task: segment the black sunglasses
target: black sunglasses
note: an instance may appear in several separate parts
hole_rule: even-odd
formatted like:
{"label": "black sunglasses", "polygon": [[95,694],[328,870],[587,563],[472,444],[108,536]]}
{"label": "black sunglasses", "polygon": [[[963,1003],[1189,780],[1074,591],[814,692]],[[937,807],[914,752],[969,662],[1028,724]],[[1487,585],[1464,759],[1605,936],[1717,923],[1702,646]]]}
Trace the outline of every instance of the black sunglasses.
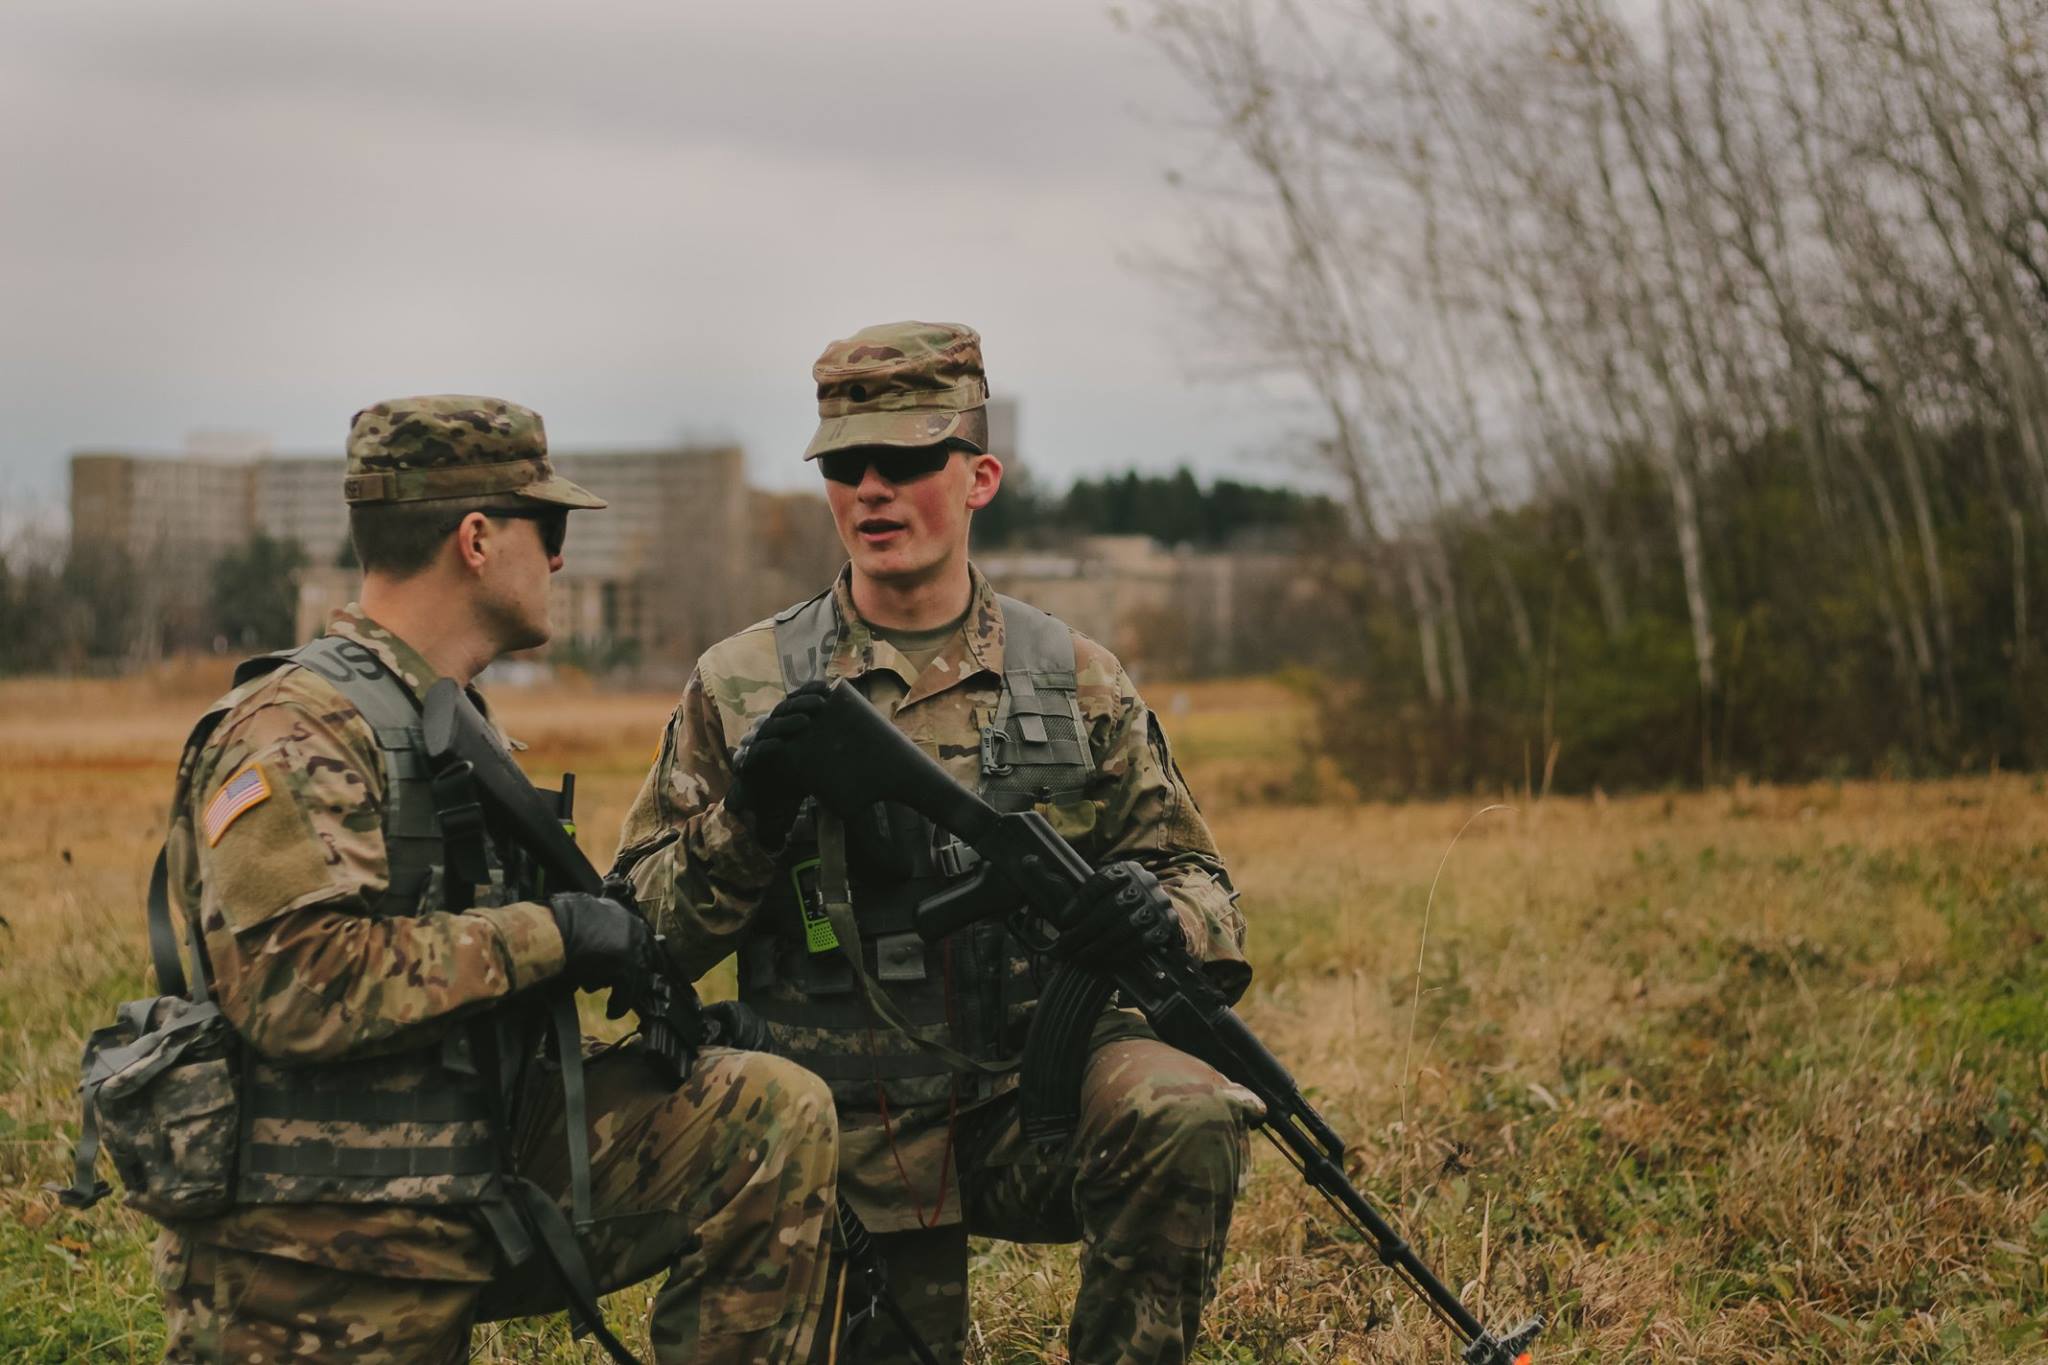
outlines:
{"label": "black sunglasses", "polygon": [[820,456],[817,462],[825,479],[852,486],[861,482],[871,465],[883,480],[892,484],[903,484],[926,477],[943,469],[955,451],[950,445],[935,446],[902,448],[886,447],[853,447],[829,452]]}
{"label": "black sunglasses", "polygon": [[[567,507],[505,508],[492,507],[475,510],[490,519],[528,520],[535,523],[539,531],[546,554],[551,558],[561,554],[565,545],[569,511]],[[448,524],[443,534],[451,533],[459,527],[468,514],[466,513]]]}

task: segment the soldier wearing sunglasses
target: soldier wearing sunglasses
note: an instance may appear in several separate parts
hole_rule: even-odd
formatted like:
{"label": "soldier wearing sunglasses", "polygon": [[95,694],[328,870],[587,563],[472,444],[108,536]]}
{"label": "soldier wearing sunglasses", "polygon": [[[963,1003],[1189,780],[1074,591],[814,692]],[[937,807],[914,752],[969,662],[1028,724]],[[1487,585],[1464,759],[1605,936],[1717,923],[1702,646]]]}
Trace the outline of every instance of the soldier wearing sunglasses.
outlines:
{"label": "soldier wearing sunglasses", "polygon": [[[968,556],[972,516],[999,495],[1003,464],[989,449],[980,337],[964,326],[911,322],[867,328],[827,347],[814,368],[821,422],[804,458],[816,461],[848,564],[828,590],[714,646],[698,662],[623,831],[620,852],[678,967],[694,976],[736,954],[740,997],[774,1045],[830,1083],[841,1127],[841,1190],[878,1237],[895,1291],[941,1359],[959,1360],[967,1330],[968,1235],[1084,1244],[1068,1347],[1075,1363],[1184,1361],[1217,1278],[1255,1101],[1203,1064],[1161,1043],[1133,1013],[1109,1010],[1095,1031],[1079,1132],[1064,1150],[1037,1150],[1020,1137],[1014,1069],[1045,970],[1001,925],[981,925],[928,945],[912,929],[913,906],[971,869],[973,854],[909,811],[884,805],[844,822],[807,800],[785,754],[831,679],[847,679],[963,783],[1004,809],[1037,808],[1099,871],[1072,908],[1056,956],[1110,962],[1143,936],[1180,933],[1228,992],[1248,984],[1241,917],[1225,867],[1153,715],[1111,652],[1043,612],[994,592]],[[911,1359],[891,1328],[877,1322],[856,1349],[864,1362]],[[850,899],[861,941],[842,942],[823,906]]]}
{"label": "soldier wearing sunglasses", "polygon": [[181,765],[164,864],[168,902],[152,908],[152,944],[189,943],[200,998],[216,1003],[240,1050],[233,1097],[210,1089],[165,1148],[170,1188],[206,1196],[150,1206],[167,1224],[155,1258],[170,1362],[464,1362],[475,1322],[574,1308],[594,1317],[590,1295],[661,1274],[646,1324],[655,1365],[802,1363],[823,1312],[836,1139],[825,1085],[780,1057],[708,1048],[678,1088],[626,1050],[593,1057],[579,1076],[548,1059],[578,1046],[571,988],[643,997],[660,958],[646,922],[613,900],[567,891],[526,900],[505,871],[511,853],[425,748],[421,701],[442,676],[467,686],[493,658],[548,641],[548,578],[560,570],[569,513],[606,503],[553,470],[538,414],[494,397],[434,394],[373,404],[352,419],[344,488],[363,590],[319,639],[293,652],[249,660],[193,733]]}

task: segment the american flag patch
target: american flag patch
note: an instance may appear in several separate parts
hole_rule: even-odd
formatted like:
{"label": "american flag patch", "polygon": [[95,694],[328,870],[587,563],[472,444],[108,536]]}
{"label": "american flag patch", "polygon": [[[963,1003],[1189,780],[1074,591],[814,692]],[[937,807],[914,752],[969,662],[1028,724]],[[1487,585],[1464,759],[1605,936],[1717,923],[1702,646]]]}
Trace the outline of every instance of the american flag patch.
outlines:
{"label": "american flag patch", "polygon": [[272,795],[272,790],[260,767],[250,765],[228,781],[207,806],[202,818],[202,827],[209,847],[215,846],[235,819]]}

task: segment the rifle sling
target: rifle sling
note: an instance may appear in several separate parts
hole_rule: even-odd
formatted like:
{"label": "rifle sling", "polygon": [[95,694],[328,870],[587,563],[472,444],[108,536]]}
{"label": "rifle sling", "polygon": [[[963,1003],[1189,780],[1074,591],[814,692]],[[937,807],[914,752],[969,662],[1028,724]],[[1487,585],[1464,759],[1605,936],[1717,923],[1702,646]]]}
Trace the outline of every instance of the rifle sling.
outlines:
{"label": "rifle sling", "polygon": [[547,1008],[555,1036],[564,1089],[564,1126],[571,1181],[571,1208],[576,1231],[587,1234],[591,1226],[592,1181],[587,1120],[587,1097],[579,1020],[573,991],[566,989],[554,992]]}
{"label": "rifle sling", "polygon": [[999,1076],[1015,1070],[1021,1059],[1012,1057],[991,1062],[979,1060],[947,1044],[921,1036],[864,966],[860,927],[854,913],[849,879],[845,825],[838,815],[821,807],[818,813],[819,889],[840,949],[870,1009],[882,1023],[920,1049],[944,1061],[955,1072]]}
{"label": "rifle sling", "polygon": [[[529,1254],[535,1244],[542,1250],[555,1273],[566,1298],[574,1336],[590,1335],[617,1365],[641,1365],[637,1357],[606,1327],[599,1302],[599,1291],[574,1228],[546,1192],[525,1177],[512,1176],[508,1181],[509,1207],[516,1212],[515,1226],[531,1236],[524,1242]],[[495,1232],[503,1217],[486,1214]]]}

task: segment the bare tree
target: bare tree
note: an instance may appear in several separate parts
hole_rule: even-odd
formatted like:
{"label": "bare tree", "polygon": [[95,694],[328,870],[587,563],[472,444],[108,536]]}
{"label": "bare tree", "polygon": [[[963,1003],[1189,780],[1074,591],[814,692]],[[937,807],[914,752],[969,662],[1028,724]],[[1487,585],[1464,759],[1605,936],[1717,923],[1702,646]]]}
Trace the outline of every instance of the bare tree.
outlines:
{"label": "bare tree", "polygon": [[[1656,586],[1656,562],[1672,563],[1692,651],[1701,775],[1714,772],[1716,699],[1725,686],[1724,619],[1745,609],[1715,492],[1742,460],[1772,447],[1792,450],[1833,554],[1872,566],[1867,593],[1916,742],[1953,751],[1964,720],[1955,574],[1964,547],[1947,540],[1973,492],[1956,488],[1952,451],[1972,430],[2009,563],[2013,669],[2029,657],[2027,522],[2048,529],[2048,65],[2048,0],[1661,0],[1651,9],[1615,0],[1153,0],[1147,31],[1206,102],[1213,154],[1195,192],[1206,230],[1177,278],[1233,339],[1274,357],[1318,399],[1329,430],[1319,449],[1348,490],[1376,572],[1402,586],[1426,698],[1464,712],[1498,648],[1533,677],[1539,650],[1524,583],[1496,530],[1524,500],[1551,496],[1571,507],[1600,622],[1615,639]],[[1610,517],[1613,481],[1635,466],[1653,469],[1665,499],[1658,546]],[[1471,596],[1484,583],[1502,605],[1505,639],[1475,636]]]}

